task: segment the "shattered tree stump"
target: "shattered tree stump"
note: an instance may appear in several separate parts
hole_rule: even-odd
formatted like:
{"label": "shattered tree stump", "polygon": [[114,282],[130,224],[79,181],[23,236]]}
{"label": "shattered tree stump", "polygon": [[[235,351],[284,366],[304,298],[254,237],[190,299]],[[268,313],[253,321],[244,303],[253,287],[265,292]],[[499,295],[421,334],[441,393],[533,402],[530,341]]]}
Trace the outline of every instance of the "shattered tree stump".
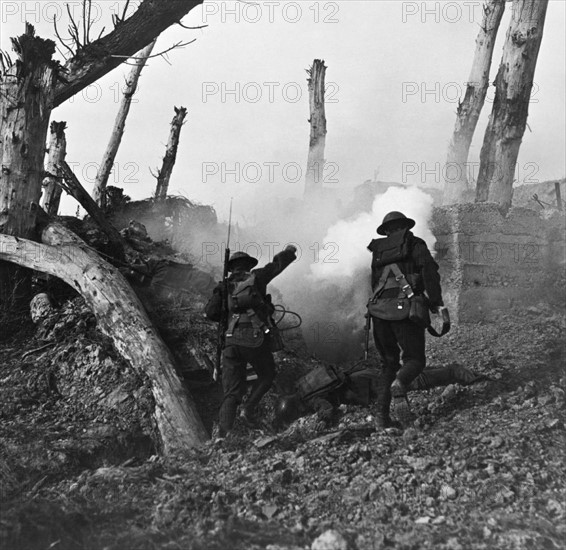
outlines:
{"label": "shattered tree stump", "polygon": [[42,235],[43,244],[0,234],[0,259],[55,276],[66,282],[80,293],[94,312],[100,330],[111,338],[117,351],[134,367],[149,377],[155,402],[155,416],[161,439],[164,454],[186,450],[204,443],[209,437],[198,415],[194,402],[177,375],[171,354],[153,326],[136,294],[118,270],[99,257],[78,237],[59,224],[53,223],[45,228]]}
{"label": "shattered tree stump", "polygon": [[325,79],[326,67],[323,60],[315,59],[312,66],[307,71],[309,76],[308,81],[310,113],[309,124],[310,122],[310,137],[304,196],[312,196],[318,194],[322,188],[324,173],[324,165],[325,161],[324,157],[326,136],[327,132],[325,110]]}
{"label": "shattered tree stump", "polygon": [[176,160],[177,153],[180,137],[180,133],[188,110],[184,107],[174,107],[175,115],[172,120],[170,133],[165,155],[163,159],[162,168],[158,171],[155,198],[156,202],[160,202],[166,199],[169,187],[169,183]]}
{"label": "shattered tree stump", "polygon": [[59,176],[58,165],[64,161],[66,156],[66,135],[65,137],[66,121],[57,122],[53,121],[50,126],[50,140],[48,150],[48,156],[45,168],[47,174],[43,182],[42,208],[51,216],[57,216],[59,209],[62,189],[57,180]]}

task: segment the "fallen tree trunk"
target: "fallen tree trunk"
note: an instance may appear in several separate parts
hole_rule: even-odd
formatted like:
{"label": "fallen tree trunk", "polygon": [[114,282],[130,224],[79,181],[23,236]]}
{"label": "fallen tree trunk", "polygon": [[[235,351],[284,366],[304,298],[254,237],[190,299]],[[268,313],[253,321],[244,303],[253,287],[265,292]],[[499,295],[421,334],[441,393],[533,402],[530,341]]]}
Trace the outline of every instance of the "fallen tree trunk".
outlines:
{"label": "fallen tree trunk", "polygon": [[69,166],[67,162],[63,161],[58,167],[60,170],[64,183],[59,180],[60,184],[68,194],[75,198],[99,226],[107,236],[111,244],[113,255],[118,261],[123,261],[125,257],[125,247],[124,242],[120,234],[117,230],[106,218],[104,214],[93,199],[84,188]]}
{"label": "fallen tree trunk", "polygon": [[117,351],[135,368],[149,377],[155,402],[155,415],[164,454],[186,450],[201,444],[209,438],[198,415],[194,402],[176,373],[171,354],[153,326],[136,294],[118,270],[103,260],[78,237],[58,223],[51,223],[43,230],[42,237],[44,244],[0,234],[0,259],[58,277],[77,290],[84,298],[96,316],[98,326],[102,332],[111,338]]}

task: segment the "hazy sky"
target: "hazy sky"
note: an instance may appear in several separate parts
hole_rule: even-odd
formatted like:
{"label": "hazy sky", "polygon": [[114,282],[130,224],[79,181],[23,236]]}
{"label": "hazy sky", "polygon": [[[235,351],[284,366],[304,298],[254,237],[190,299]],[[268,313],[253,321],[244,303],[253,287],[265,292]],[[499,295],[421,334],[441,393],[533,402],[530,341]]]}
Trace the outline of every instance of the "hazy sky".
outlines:
{"label": "hazy sky", "polygon": [[[327,114],[328,124],[325,185],[346,189],[371,178],[378,168],[378,179],[439,187],[458,100],[464,93],[482,13],[482,1],[349,1],[251,2],[206,2],[182,21],[188,26],[209,25],[202,30],[168,29],[158,40],[155,53],[177,42],[197,38],[193,44],[168,54],[169,64],[161,58],[151,59],[142,75],[137,103],[133,105],[111,183],[124,187],[127,194],[137,199],[151,195],[156,184],[148,169],[160,166],[175,105],[189,108],[169,191],[212,205],[224,216],[231,195],[238,196],[240,214],[252,215],[247,205],[261,205],[266,195],[301,196],[309,137],[306,69],[316,57],[327,62]],[[565,176],[565,23],[566,1],[551,0],[535,78],[536,83],[529,120],[519,159],[518,181],[522,184]],[[52,119],[67,121],[68,161],[89,190],[109,137],[120,98],[119,91],[130,68],[122,66],[53,112]],[[9,37],[22,33],[27,18],[43,37],[55,37],[49,20],[55,15],[62,33],[68,25],[62,1],[2,1],[2,49],[10,50]],[[93,14],[101,19],[93,26],[96,36],[123,2],[100,0],[93,2]],[[488,99],[478,127],[470,161],[477,162],[487,118],[492,105]],[[494,56],[493,79],[496,73],[511,11],[508,3]],[[67,213],[74,212],[76,205],[68,198],[63,205]],[[69,1],[73,13],[80,14],[80,0]]]}

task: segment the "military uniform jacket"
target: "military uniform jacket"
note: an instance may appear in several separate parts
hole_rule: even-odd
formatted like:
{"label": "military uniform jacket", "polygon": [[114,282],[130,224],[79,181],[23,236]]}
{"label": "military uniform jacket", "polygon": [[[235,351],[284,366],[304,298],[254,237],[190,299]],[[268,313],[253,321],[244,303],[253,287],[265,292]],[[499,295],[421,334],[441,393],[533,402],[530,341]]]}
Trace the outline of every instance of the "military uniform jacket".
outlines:
{"label": "military uniform jacket", "polygon": [[[440,282],[439,267],[433,258],[424,240],[413,235],[411,231],[407,231],[407,239],[409,239],[409,257],[405,260],[396,262],[400,270],[408,279],[412,287],[415,294],[421,294],[425,291],[428,296],[430,308],[438,307],[443,305],[442,294]],[[375,266],[375,255],[376,243],[381,239],[373,239],[367,247],[374,255],[372,263],[372,276],[371,280],[372,288],[374,291],[386,266]],[[383,291],[380,297],[387,298],[395,298],[399,293],[398,289],[392,288]]]}
{"label": "military uniform jacket", "polygon": [[[284,250],[274,256],[273,261],[267,264],[263,267],[254,269],[251,273],[255,274],[255,284],[258,291],[267,303],[271,303],[271,298],[267,294],[267,286],[272,280],[286,269],[296,258],[296,254],[288,250]],[[239,318],[233,329],[228,332],[232,335],[226,338],[226,345],[241,345],[245,347],[258,347],[264,342],[264,334],[247,317],[245,313],[243,314],[237,314]],[[228,287],[230,291],[233,288],[234,284],[248,277],[249,273],[245,272],[236,272],[231,274],[228,280]],[[217,297],[218,303],[222,303],[223,284],[219,283],[214,290],[213,298]],[[230,327],[233,322],[232,313],[229,313],[228,326]]]}

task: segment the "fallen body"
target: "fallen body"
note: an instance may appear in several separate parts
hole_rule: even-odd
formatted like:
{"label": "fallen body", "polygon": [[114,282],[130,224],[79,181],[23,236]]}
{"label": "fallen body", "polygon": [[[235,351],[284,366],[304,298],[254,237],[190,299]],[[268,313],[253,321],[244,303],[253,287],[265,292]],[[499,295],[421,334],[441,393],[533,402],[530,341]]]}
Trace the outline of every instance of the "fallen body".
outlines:
{"label": "fallen body", "polygon": [[[275,423],[278,427],[282,427],[307,414],[316,413],[322,421],[330,422],[341,404],[349,404],[367,406],[377,397],[379,381],[379,374],[376,370],[369,368],[363,368],[345,373],[345,379],[342,385],[325,393],[309,398],[300,398],[299,392],[282,398],[276,406]],[[466,386],[485,380],[486,376],[478,375],[458,364],[440,368],[427,368],[412,382],[408,389],[410,391],[419,391],[457,383]]]}

